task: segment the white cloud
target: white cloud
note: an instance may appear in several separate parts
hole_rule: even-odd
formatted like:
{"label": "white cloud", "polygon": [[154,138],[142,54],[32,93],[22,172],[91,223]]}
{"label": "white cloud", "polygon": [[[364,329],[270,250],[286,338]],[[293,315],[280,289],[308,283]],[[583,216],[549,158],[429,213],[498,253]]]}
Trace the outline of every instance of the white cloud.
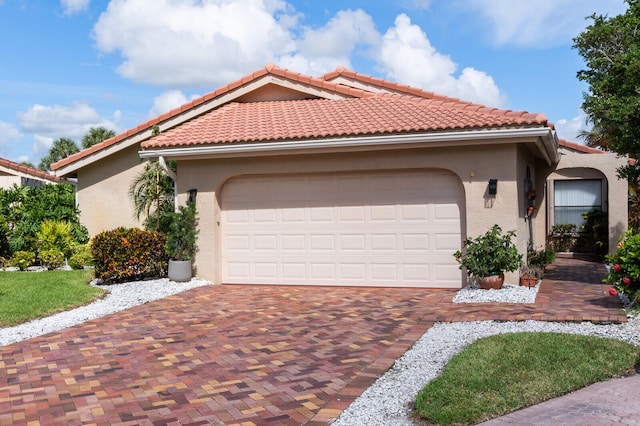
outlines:
{"label": "white cloud", "polygon": [[0,156],[7,156],[7,148],[11,143],[16,142],[23,138],[23,135],[13,124],[5,122],[0,121]]}
{"label": "white cloud", "polygon": [[36,144],[45,145],[50,144],[53,140],[64,137],[79,140],[88,132],[91,127],[95,127],[102,126],[108,129],[116,129],[117,126],[115,122],[102,118],[94,109],[84,102],[77,102],[68,107],[58,105],[48,106],[37,104],[33,106],[26,112],[18,112],[17,118],[23,131],[29,133],[33,134],[36,139]]}
{"label": "white cloud", "polygon": [[534,47],[546,48],[550,46],[568,43],[584,29],[588,23],[584,18],[595,13],[613,16],[622,13],[626,10],[626,4],[621,0],[547,0],[525,1],[501,0],[464,0],[467,11],[478,13],[486,19],[490,26],[493,40],[496,45],[511,45],[521,47]]}
{"label": "white cloud", "polygon": [[560,119],[554,124],[559,138],[565,139],[574,142],[584,142],[578,136],[581,131],[586,131],[591,129],[591,127],[588,123],[586,114],[580,109],[578,111],[578,115],[569,119]]}
{"label": "white cloud", "polygon": [[492,77],[484,72],[467,67],[456,77],[455,73],[459,67],[450,57],[439,52],[432,46],[427,36],[419,26],[412,24],[408,16],[401,14],[395,19],[395,26],[389,29],[384,36],[379,57],[380,65],[389,77],[396,81],[442,94],[494,107],[499,107],[505,104],[505,97],[499,90]]}
{"label": "white cloud", "polygon": [[140,0],[133,2],[113,0],[93,28],[93,36],[99,49],[105,53],[118,52],[125,58],[118,68],[118,73],[128,79],[154,84],[170,86],[208,86],[226,83],[235,79],[250,70],[259,68],[294,50],[292,36],[280,23],[279,19],[291,23],[289,10],[284,2],[253,0],[238,0],[231,2],[207,2],[192,0],[177,2],[169,0]]}
{"label": "white cloud", "polygon": [[360,9],[354,10],[339,11],[325,26],[318,28],[307,27],[302,29],[300,38],[297,43],[295,52],[282,56],[277,60],[280,66],[310,75],[321,75],[340,66],[351,68],[350,58],[356,53],[368,54],[380,44],[381,34],[376,30],[372,17]]}
{"label": "white cloud", "polygon": [[[458,65],[449,57],[437,51],[420,27],[412,24],[408,16],[400,15],[384,36],[377,30],[372,17],[362,10],[341,10],[320,27],[300,26],[300,15],[288,4],[279,0],[238,0],[233,2],[152,0],[139,0],[135,2],[112,0],[94,27],[93,34],[97,46],[102,52],[119,54],[124,58],[117,71],[124,77],[132,80],[175,88],[203,86],[208,88],[227,83],[271,62],[294,71],[312,75],[321,75],[341,65],[351,69],[351,60],[357,57],[371,57],[390,79],[436,92],[492,106],[502,106],[506,100],[490,75],[473,68],[458,69]],[[156,99],[151,114],[165,110],[163,103],[173,104],[178,101],[178,92]],[[421,0],[413,4],[428,8],[429,1]]]}
{"label": "white cloud", "polygon": [[[184,94],[183,92],[176,90],[172,90],[165,92],[154,98],[153,106],[149,113],[149,117],[155,117],[160,115],[184,104],[188,102],[189,100]],[[198,96],[192,96],[191,99],[193,99]]]}
{"label": "white cloud", "polygon": [[70,15],[81,12],[87,10],[90,0],[61,0],[61,4],[64,10],[64,14]]}

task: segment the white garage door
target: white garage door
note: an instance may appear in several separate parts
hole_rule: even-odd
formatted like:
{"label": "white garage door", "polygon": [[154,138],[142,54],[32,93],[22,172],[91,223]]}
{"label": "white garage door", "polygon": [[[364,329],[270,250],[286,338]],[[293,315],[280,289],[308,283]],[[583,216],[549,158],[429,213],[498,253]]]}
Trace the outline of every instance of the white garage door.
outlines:
{"label": "white garage door", "polygon": [[441,171],[383,172],[316,175],[292,175],[240,177],[232,179],[225,184],[222,191],[222,279],[225,284],[297,284],[419,287],[461,287],[461,272],[452,254],[460,246],[461,234],[462,189],[458,179],[453,174]]}

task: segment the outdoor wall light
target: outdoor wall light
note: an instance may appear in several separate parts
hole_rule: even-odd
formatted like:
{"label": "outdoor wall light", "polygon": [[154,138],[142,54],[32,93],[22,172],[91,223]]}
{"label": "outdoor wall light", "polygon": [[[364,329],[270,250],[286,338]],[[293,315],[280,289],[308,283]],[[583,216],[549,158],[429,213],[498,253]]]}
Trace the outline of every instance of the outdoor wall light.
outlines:
{"label": "outdoor wall light", "polygon": [[187,191],[188,195],[188,201],[191,203],[195,203],[197,194],[197,189],[190,189]]}
{"label": "outdoor wall light", "polygon": [[497,188],[498,180],[496,179],[491,179],[489,180],[488,189],[488,194],[491,195],[496,195],[497,193]]}

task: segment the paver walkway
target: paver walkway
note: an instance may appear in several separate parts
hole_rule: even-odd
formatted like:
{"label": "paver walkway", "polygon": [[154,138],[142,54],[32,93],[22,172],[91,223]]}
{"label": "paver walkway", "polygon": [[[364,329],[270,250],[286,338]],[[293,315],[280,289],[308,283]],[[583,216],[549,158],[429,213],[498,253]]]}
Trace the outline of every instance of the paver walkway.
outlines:
{"label": "paver walkway", "polygon": [[325,424],[333,420],[436,321],[509,320],[539,319],[543,320],[613,322],[626,321],[618,300],[607,295],[608,287],[599,283],[604,271],[603,265],[572,259],[560,259],[549,269],[535,304],[452,304],[453,290],[239,286],[210,286],[198,288],[57,332],[0,348],[0,425],[18,424],[41,425],[112,424],[138,425],[273,424]]}

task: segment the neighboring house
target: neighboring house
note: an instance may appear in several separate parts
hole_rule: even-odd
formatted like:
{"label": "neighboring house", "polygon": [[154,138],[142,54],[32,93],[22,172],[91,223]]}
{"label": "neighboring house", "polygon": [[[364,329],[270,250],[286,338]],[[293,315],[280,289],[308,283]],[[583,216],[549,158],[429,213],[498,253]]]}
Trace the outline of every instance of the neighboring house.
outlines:
{"label": "neighboring house", "polygon": [[[137,226],[126,190],[141,166],[139,160],[177,160],[177,191],[180,204],[194,194],[199,217],[198,251],[195,262],[198,275],[215,283],[341,285],[460,288],[465,279],[453,256],[464,238],[477,236],[497,223],[505,230],[517,230],[517,247],[525,254],[530,237],[536,247],[542,247],[553,220],[548,223],[546,185],[568,177],[591,180],[597,172],[603,188],[602,208],[609,210],[612,242],[626,227],[626,183],[614,179],[612,172],[623,160],[609,154],[590,155],[559,143],[555,131],[544,115],[490,108],[352,72],[341,68],[316,79],[269,64],[256,72],[115,137],[52,165],[57,175],[78,178],[78,201],[84,223],[91,235],[118,226]],[[535,212],[528,216],[529,194],[536,189]],[[507,274],[507,281],[516,282],[517,274]],[[152,137],[155,127],[161,134]]]}
{"label": "neighboring house", "polygon": [[18,163],[2,158],[0,158],[0,188],[6,189],[11,188],[14,184],[20,186],[28,186],[39,187],[48,184],[62,182],[61,178],[41,170]]}

